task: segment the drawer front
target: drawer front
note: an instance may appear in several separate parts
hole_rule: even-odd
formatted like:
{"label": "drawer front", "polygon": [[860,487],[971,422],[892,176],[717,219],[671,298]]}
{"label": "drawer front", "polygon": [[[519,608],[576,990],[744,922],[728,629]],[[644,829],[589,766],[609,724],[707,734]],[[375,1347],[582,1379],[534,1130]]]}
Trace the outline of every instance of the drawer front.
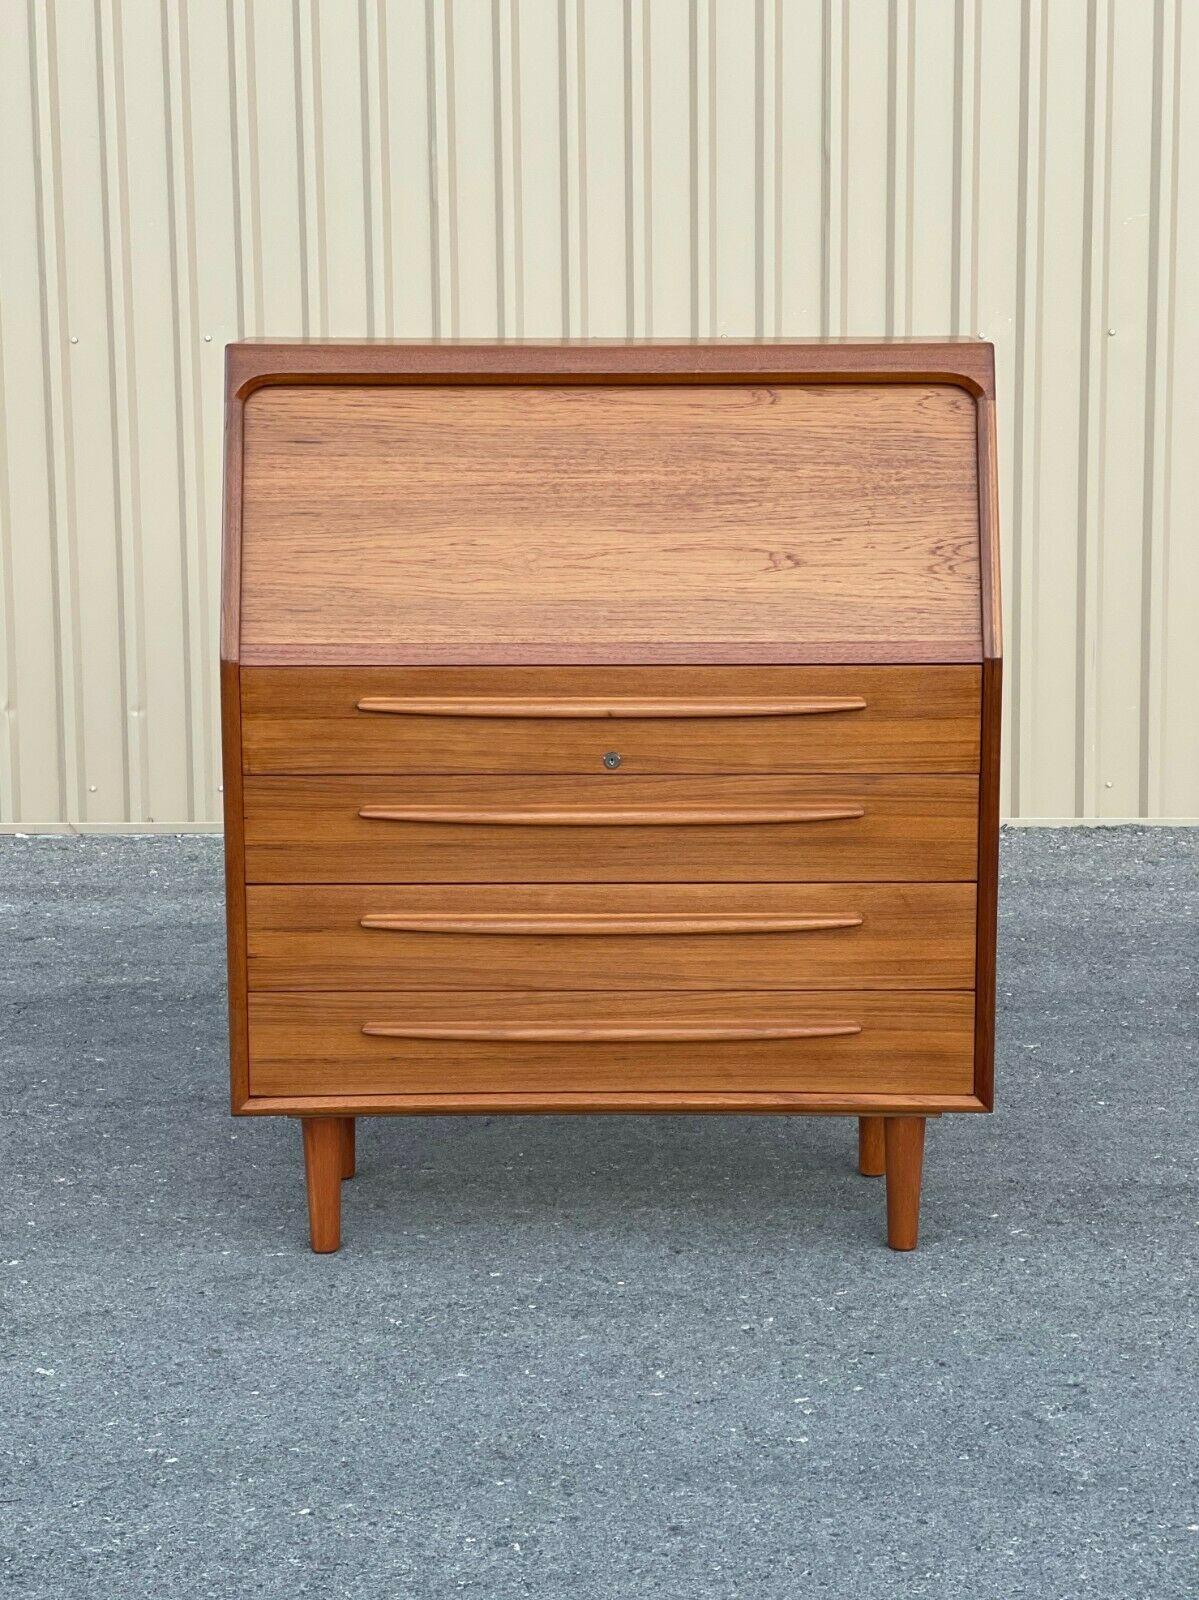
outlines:
{"label": "drawer front", "polygon": [[973,988],[975,950],[975,893],[973,884],[834,884],[545,886],[253,885],[248,892],[248,971],[254,989],[640,989]]}
{"label": "drawer front", "polygon": [[976,777],[840,777],[644,778],[250,778],[244,784],[246,869],[248,882],[378,883],[529,882],[971,881],[976,874],[977,782]]}
{"label": "drawer front", "polygon": [[622,994],[618,1009],[593,992],[529,993],[407,993],[370,991],[333,994],[255,993],[248,1003],[251,1095],[427,1094],[577,1091],[796,1091],[893,1094],[968,1094],[973,1087],[973,995],[961,993],[879,993],[849,991],[832,996],[778,993]]}
{"label": "drawer front", "polygon": [[247,668],[242,673],[244,765],[250,774],[314,773],[601,773],[606,753],[617,753],[624,773],[881,772],[978,772],[981,671],[974,666],[703,669],[493,669]]}

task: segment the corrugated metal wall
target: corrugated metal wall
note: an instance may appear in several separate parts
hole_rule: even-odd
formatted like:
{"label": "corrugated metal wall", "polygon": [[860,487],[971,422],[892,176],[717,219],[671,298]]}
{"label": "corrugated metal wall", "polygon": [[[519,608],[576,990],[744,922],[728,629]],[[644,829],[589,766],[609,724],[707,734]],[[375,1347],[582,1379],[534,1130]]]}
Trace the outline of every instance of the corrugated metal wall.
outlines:
{"label": "corrugated metal wall", "polygon": [[1008,661],[1007,811],[1026,818],[1199,816],[1199,4],[1184,0],[416,0],[5,0],[0,23],[0,289],[3,728],[0,732],[0,824],[208,823],[219,815],[216,629],[223,343],[242,335],[516,335],[981,334],[998,345]]}

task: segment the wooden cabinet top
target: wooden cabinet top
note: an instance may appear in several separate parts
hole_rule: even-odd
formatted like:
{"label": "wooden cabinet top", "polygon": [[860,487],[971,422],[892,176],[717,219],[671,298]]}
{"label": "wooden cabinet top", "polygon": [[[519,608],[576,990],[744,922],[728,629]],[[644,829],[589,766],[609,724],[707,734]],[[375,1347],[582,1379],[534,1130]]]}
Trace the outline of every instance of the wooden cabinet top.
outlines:
{"label": "wooden cabinet top", "polygon": [[980,343],[762,344],[237,345],[229,348],[230,413],[224,652],[247,663],[637,663],[974,662],[998,651],[993,621],[991,351]]}

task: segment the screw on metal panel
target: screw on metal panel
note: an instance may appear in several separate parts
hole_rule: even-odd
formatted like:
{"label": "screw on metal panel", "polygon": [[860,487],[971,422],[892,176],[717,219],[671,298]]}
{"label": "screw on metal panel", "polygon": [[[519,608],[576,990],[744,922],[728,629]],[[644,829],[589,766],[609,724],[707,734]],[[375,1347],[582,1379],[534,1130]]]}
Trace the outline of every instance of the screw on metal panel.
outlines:
{"label": "screw on metal panel", "polygon": [[614,752],[607,752],[603,757],[603,765],[610,770],[614,770],[620,766],[622,759],[621,754]]}

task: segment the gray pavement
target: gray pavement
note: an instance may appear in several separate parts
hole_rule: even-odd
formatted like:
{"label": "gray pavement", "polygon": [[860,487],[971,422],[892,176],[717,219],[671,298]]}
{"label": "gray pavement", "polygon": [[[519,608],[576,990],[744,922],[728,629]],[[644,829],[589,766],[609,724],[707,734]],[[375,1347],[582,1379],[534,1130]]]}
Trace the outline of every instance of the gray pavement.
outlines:
{"label": "gray pavement", "polygon": [[213,839],[0,839],[0,1334],[0,1593],[24,1600],[227,1597],[750,1597],[1051,1597],[1172,1600],[1199,1592],[1196,1317],[1199,832],[1123,830],[1005,832],[997,1115],[930,1124],[920,1251],[899,1257],[883,1247],[881,1184],[855,1175],[853,1124],[841,1119],[393,1119],[360,1126],[360,1177],[345,1190],[345,1247],[335,1258],[308,1253],[298,1129],[291,1122],[227,1117],[220,845]]}

